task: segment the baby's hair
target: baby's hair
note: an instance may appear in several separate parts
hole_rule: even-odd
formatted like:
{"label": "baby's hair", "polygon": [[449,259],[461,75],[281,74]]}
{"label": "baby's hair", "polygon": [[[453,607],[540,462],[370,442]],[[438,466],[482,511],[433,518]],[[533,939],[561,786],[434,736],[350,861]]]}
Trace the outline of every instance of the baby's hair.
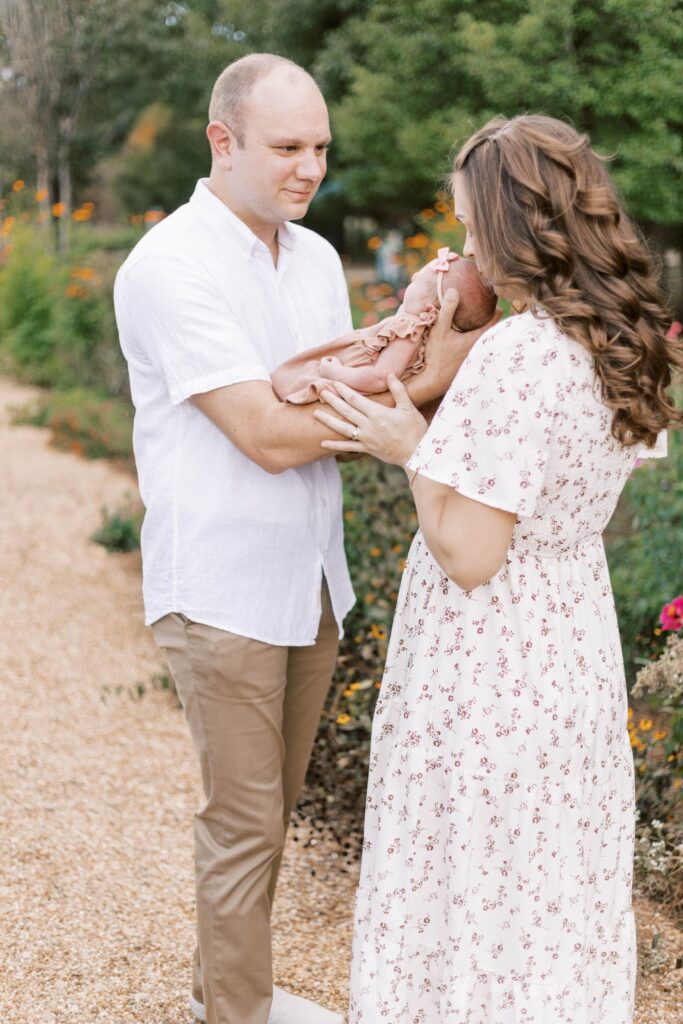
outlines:
{"label": "baby's hair", "polygon": [[683,369],[681,346],[665,336],[669,321],[648,249],[625,213],[603,164],[586,137],[562,121],[540,115],[521,115],[510,120],[495,118],[468,140],[455,158],[454,175],[462,175],[470,209],[479,269],[494,286],[547,311],[563,331],[583,345],[593,355],[604,402],[613,411],[612,434],[626,446],[642,442],[652,447],[660,429],[683,423],[683,416],[667,395],[674,366]]}
{"label": "baby's hair", "polygon": [[483,279],[476,267],[470,260],[459,258],[450,265],[449,270],[443,275],[442,289],[454,288],[459,291],[461,298],[453,319],[453,325],[462,332],[473,330],[486,324],[493,316],[497,301],[496,293]]}
{"label": "baby's hair", "polygon": [[289,59],[268,53],[254,53],[245,56],[228,65],[219,76],[214,85],[209,106],[209,120],[222,122],[231,129],[235,137],[238,147],[243,148],[245,141],[245,131],[244,108],[255,84],[277,68],[290,69],[292,76],[304,75],[314,81],[304,69]]}

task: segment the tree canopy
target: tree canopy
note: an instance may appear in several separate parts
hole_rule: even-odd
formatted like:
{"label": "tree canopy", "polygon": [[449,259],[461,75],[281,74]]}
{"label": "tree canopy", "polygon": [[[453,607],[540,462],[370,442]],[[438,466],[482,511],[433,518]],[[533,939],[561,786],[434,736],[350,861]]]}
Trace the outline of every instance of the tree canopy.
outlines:
{"label": "tree canopy", "polygon": [[[74,180],[78,188],[96,171],[113,186],[128,211],[154,204],[169,208],[185,200],[193,180],[207,169],[208,155],[204,131],[209,94],[216,75],[228,62],[249,51],[264,50],[290,57],[313,71],[330,103],[334,137],[327,204],[389,221],[427,204],[449,166],[453,145],[494,115],[538,111],[570,120],[578,129],[588,131],[596,148],[611,159],[611,169],[630,211],[641,221],[674,226],[683,223],[683,155],[679,91],[683,73],[683,13],[678,0],[424,0],[263,0],[144,0],[132,5],[119,0],[92,3],[81,0],[0,0],[1,49],[0,110],[5,124],[16,126],[15,173],[37,156],[34,131],[21,131],[22,119],[40,127],[54,154],[66,147],[76,168]],[[53,33],[46,58],[27,71],[27,51],[16,38],[17,12],[21,9],[49,18],[65,11],[79,32]],[[0,144],[0,173],[11,171],[12,145]],[[60,85],[52,96],[44,91],[47,68]],[[48,105],[36,106],[37,95],[48,96]],[[43,83],[38,93],[30,74]]]}

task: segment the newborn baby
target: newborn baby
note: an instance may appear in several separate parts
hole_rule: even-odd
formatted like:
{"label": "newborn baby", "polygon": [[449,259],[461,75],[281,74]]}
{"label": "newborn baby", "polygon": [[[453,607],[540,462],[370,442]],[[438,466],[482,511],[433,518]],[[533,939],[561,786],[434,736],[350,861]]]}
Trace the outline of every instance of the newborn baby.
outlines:
{"label": "newborn baby", "polygon": [[424,353],[429,332],[437,318],[444,291],[454,287],[461,295],[452,326],[461,331],[468,331],[486,325],[496,308],[496,294],[484,282],[473,263],[452,252],[446,247],[439,250],[437,258],[416,273],[406,290],[403,302],[395,314],[374,325],[353,331],[316,348],[307,350],[285,362],[272,373],[272,387],[279,398],[295,404],[311,403],[319,399],[322,389],[334,389],[334,381],[340,381],[365,394],[379,393],[387,390],[387,375],[393,371],[402,380],[419,373],[424,367]]}

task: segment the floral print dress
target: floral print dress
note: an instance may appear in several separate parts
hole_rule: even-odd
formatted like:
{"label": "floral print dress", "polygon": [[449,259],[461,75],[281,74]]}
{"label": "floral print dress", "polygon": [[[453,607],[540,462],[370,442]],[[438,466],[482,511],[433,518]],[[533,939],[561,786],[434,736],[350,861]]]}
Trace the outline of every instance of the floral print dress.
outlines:
{"label": "floral print dress", "polygon": [[488,582],[466,593],[444,575],[418,531],[404,572],[374,724],[361,878],[356,907],[349,1024],[631,1024],[633,1012],[636,949],[631,899],[634,817],[633,763],[627,731],[626,691],[617,623],[601,535],[640,451],[620,445],[610,433],[612,413],[601,403],[591,356],[539,310],[502,321],[475,344],[411,461],[411,468],[487,505],[515,512],[517,520],[505,566]]}

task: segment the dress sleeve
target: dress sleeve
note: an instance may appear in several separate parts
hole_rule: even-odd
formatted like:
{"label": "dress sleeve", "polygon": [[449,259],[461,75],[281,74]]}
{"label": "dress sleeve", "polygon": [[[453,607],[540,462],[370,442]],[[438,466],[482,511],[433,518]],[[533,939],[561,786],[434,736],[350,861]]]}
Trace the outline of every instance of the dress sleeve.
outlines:
{"label": "dress sleeve", "polygon": [[465,496],[490,506],[525,516],[532,514],[541,491],[553,432],[559,388],[558,352],[543,324],[526,316],[509,318],[484,334],[473,347],[446,395],[425,436],[409,461],[409,468],[433,480],[450,486]]}
{"label": "dress sleeve", "polygon": [[162,376],[172,403],[177,404],[194,395],[239,382],[257,380],[269,381],[269,374],[246,332],[212,282],[201,270],[172,257],[150,254],[129,268],[123,281],[116,284],[123,292],[121,305],[124,310],[135,310],[135,323],[127,322],[128,333],[144,357],[150,361]]}

